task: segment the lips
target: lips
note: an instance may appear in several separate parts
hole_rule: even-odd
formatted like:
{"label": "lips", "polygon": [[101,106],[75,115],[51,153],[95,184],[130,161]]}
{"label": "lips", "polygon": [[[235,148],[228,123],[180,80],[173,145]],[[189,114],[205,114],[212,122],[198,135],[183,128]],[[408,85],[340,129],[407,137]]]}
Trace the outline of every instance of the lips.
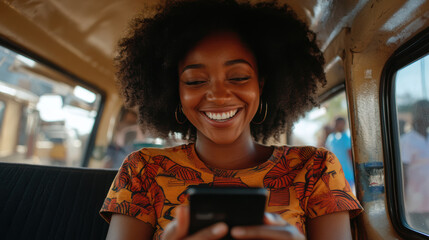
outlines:
{"label": "lips", "polygon": [[237,114],[238,110],[239,109],[236,109],[232,110],[224,112],[211,112],[207,111],[203,113],[210,119],[216,121],[223,122],[221,121],[226,121],[232,118]]}

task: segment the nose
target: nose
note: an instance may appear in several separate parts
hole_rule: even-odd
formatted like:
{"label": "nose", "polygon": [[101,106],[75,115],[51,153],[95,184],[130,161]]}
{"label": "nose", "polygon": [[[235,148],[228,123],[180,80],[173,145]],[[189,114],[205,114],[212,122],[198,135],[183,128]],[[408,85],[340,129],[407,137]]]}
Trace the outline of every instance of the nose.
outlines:
{"label": "nose", "polygon": [[210,85],[206,95],[207,100],[216,104],[217,105],[223,105],[231,99],[231,94],[230,90],[227,85],[226,87],[224,81],[213,81]]}

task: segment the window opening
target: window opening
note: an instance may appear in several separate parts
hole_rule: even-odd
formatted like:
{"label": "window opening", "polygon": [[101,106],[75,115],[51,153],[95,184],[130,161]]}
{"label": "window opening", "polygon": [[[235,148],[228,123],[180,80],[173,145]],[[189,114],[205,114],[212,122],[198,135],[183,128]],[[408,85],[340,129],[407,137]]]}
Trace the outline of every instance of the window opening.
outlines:
{"label": "window opening", "polygon": [[398,121],[397,124],[399,135],[400,156],[401,164],[403,171],[403,183],[401,187],[403,188],[403,198],[404,214],[406,222],[413,229],[429,234],[429,136],[428,132],[429,122],[429,63],[429,54],[398,70],[394,79],[397,116]]}
{"label": "window opening", "polygon": [[72,78],[52,68],[4,47],[0,46],[0,130],[0,162],[69,166],[82,166],[84,156],[101,102],[101,94],[78,83]]}

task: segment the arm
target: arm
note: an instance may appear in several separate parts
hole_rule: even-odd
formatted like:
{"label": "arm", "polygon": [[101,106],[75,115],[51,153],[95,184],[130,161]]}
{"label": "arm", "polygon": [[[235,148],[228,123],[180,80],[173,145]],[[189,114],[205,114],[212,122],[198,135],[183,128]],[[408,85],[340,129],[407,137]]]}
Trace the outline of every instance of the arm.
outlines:
{"label": "arm", "polygon": [[106,239],[111,240],[135,240],[133,239],[139,240],[152,239],[154,231],[151,225],[132,217],[120,214],[113,214],[111,220],[108,232]]}
{"label": "arm", "polygon": [[[347,186],[347,183],[342,172],[340,163],[333,153],[327,152],[323,161],[315,161],[313,166],[315,172],[319,172],[318,176],[312,192],[309,198],[306,210],[308,214],[306,223],[308,239],[352,239],[350,223],[350,210],[354,214],[359,214],[362,210],[361,205]],[[335,178],[333,173],[337,173]],[[341,202],[344,204],[337,204]],[[324,152],[320,152],[322,155]]]}
{"label": "arm", "polygon": [[349,215],[349,211],[342,211],[314,218],[315,219],[309,219],[307,223],[307,238],[310,240],[314,239],[323,240],[327,239],[332,240],[352,240],[351,232]]}

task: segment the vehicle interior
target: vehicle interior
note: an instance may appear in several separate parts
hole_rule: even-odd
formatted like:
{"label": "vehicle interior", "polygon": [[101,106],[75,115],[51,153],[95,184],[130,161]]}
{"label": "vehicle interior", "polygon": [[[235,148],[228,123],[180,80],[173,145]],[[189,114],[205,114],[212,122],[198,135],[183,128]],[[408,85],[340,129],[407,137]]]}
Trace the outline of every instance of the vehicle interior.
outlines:
{"label": "vehicle interior", "polygon": [[[103,0],[46,1],[36,0],[0,0],[0,239],[105,239],[108,225],[98,213],[111,183],[124,158],[130,153],[142,147],[165,147],[185,143],[177,133],[165,139],[139,129],[134,109],[125,109],[116,84],[114,59],[118,40],[126,33],[130,20],[138,14],[149,17],[154,15],[158,8],[171,0],[127,0],[123,1]],[[333,132],[335,119],[342,116],[346,121],[346,127],[350,136],[351,166],[353,172],[355,192],[365,211],[352,221],[353,239],[429,239],[429,212],[413,208],[409,196],[413,168],[426,172],[426,183],[429,178],[429,155],[424,154],[419,166],[412,166],[413,162],[404,157],[409,150],[405,142],[405,136],[414,130],[416,119],[429,123],[429,114],[422,110],[415,110],[416,103],[429,100],[429,0],[278,0],[288,4],[317,35],[319,46],[325,55],[327,85],[318,92],[320,106],[307,113],[293,128],[290,135],[282,135],[281,141],[272,141],[268,144],[313,145],[325,147],[328,135]]]}

